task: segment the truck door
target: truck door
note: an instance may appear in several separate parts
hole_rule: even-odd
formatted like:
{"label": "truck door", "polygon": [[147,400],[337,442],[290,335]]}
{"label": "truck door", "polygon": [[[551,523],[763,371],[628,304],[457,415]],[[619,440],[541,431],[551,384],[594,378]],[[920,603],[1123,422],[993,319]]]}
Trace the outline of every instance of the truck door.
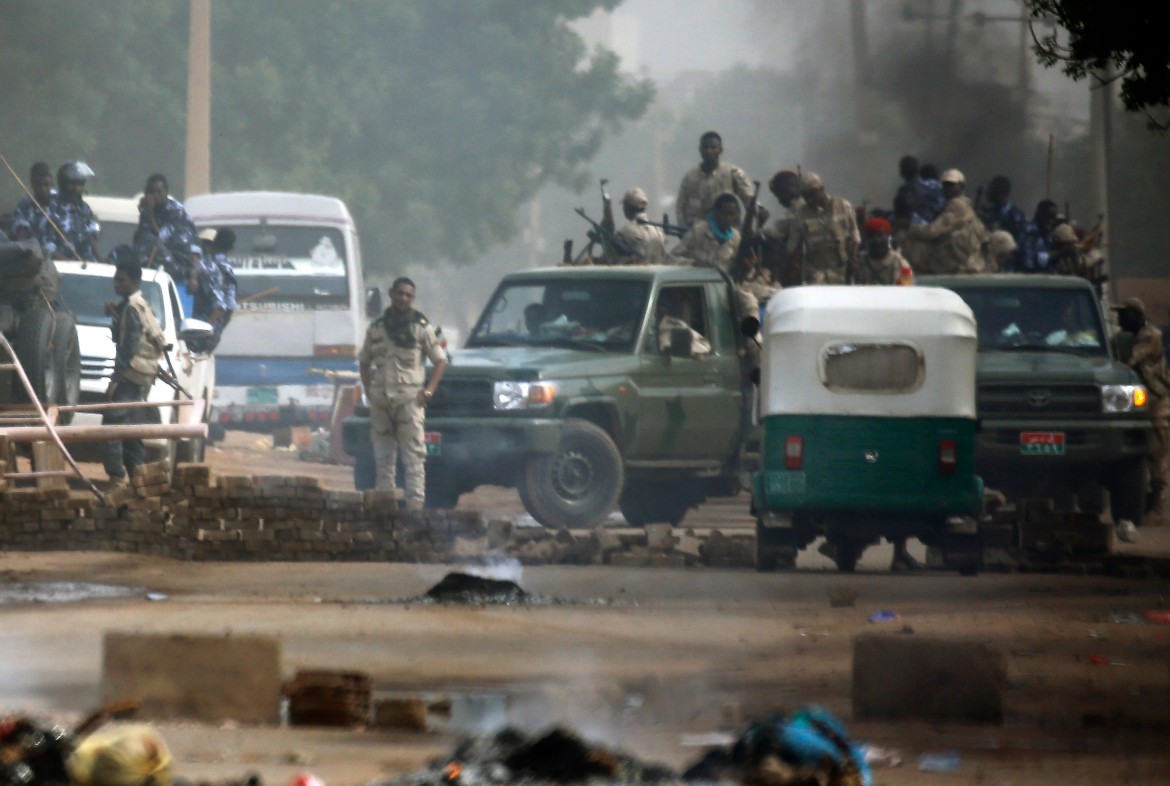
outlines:
{"label": "truck door", "polygon": [[[727,382],[727,367],[739,365],[730,328],[716,324],[714,316],[728,314],[726,302],[713,302],[714,291],[700,285],[662,287],[657,294],[652,327],[641,350],[643,360],[635,379],[640,399],[638,423],[627,451],[628,461],[670,461],[676,466],[696,466],[720,464],[733,452],[737,436],[742,398],[738,384],[729,389]],[[676,315],[711,344],[710,352],[689,357],[676,357],[660,351],[659,327],[665,314],[663,308],[668,300],[684,304]]]}

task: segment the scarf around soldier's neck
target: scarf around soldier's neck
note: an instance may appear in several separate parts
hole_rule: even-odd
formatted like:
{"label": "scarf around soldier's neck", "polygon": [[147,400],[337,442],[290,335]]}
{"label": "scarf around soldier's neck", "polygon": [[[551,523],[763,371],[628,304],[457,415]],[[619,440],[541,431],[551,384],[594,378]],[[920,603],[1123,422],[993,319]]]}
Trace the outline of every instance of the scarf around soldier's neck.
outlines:
{"label": "scarf around soldier's neck", "polygon": [[413,346],[413,337],[411,333],[411,327],[416,313],[413,308],[408,308],[400,312],[396,311],[392,308],[387,308],[383,315],[383,325],[386,332],[393,341],[400,346]]}
{"label": "scarf around soldier's neck", "polygon": [[731,239],[734,228],[730,227],[726,230],[721,230],[715,218],[714,210],[709,210],[707,214],[707,220],[709,228],[716,239],[721,243],[726,243]]}

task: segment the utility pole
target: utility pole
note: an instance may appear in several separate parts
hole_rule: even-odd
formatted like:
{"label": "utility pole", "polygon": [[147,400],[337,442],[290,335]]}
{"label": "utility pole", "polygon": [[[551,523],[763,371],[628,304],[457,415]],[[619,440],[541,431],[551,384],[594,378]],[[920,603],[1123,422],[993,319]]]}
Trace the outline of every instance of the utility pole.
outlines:
{"label": "utility pole", "polygon": [[211,0],[190,0],[185,169],[184,185],[185,189],[184,197],[210,192],[210,103],[211,81],[210,36],[210,10]]}
{"label": "utility pole", "polygon": [[[1099,84],[1090,79],[1089,93],[1090,101],[1090,122],[1089,129],[1092,160],[1091,195],[1092,209],[1097,215],[1085,215],[1081,223],[1086,227],[1093,226],[1098,215],[1102,215],[1107,219],[1111,218],[1110,202],[1111,180],[1111,148],[1114,72],[1110,68],[1098,74]],[[1115,296],[1117,275],[1113,250],[1105,248],[1105,272],[1110,276],[1109,285]],[[1104,239],[1108,242],[1108,230]]]}
{"label": "utility pole", "polygon": [[878,147],[878,139],[870,80],[871,68],[869,50],[865,0],[851,0],[850,9],[853,59],[854,109],[855,135],[862,190],[860,196],[862,202],[875,198],[881,186],[879,170],[880,157],[875,154]]}

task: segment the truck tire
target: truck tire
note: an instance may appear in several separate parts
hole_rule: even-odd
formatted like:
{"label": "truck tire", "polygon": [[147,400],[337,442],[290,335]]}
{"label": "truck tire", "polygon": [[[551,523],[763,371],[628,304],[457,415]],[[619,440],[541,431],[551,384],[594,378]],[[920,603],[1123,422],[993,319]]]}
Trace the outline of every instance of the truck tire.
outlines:
{"label": "truck tire", "polygon": [[[53,392],[53,365],[52,340],[54,325],[54,314],[43,308],[34,308],[22,313],[14,348],[21,365],[30,382],[37,400],[44,404],[56,403],[48,400],[48,395]],[[28,395],[18,375],[13,374],[13,380],[15,399],[20,402],[29,403]]]}
{"label": "truck tire", "polygon": [[376,462],[373,455],[365,454],[356,456],[353,471],[354,485],[356,490],[361,491],[369,490],[375,488],[377,479]]}
{"label": "truck tire", "polygon": [[689,499],[677,489],[660,482],[646,482],[628,481],[617,502],[622,515],[631,526],[640,527],[653,523],[665,522],[673,526],[679,525],[685,517],[690,507]]}
{"label": "truck tire", "polygon": [[[51,390],[45,394],[50,403],[65,406],[76,405],[80,399],[81,377],[81,365],[78,335],[74,316],[66,311],[57,311],[54,321],[52,357]],[[73,420],[74,412],[59,413],[58,424],[67,425]]]}
{"label": "truck tire", "polygon": [[1115,523],[1126,519],[1139,526],[1145,513],[1146,497],[1146,470],[1143,461],[1134,461],[1120,466],[1111,473],[1108,487],[1112,517]]}
{"label": "truck tire", "polygon": [[762,572],[772,572],[782,569],[794,569],[798,550],[791,530],[764,527],[757,521],[756,532],[756,570]]}
{"label": "truck tire", "polygon": [[621,455],[613,441],[604,430],[590,422],[578,419],[569,419],[564,423],[558,448],[553,453],[537,456],[527,463],[524,480],[528,513],[543,526],[551,528],[579,528],[596,526],[614,509],[623,485],[624,473]]}

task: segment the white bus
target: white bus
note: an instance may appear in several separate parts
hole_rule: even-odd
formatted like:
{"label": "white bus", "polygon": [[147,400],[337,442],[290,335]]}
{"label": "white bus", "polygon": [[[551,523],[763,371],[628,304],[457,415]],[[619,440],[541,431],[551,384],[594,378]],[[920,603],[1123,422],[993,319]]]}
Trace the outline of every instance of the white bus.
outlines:
{"label": "white bus", "polygon": [[201,195],[188,198],[184,204],[198,228],[231,228],[236,236],[234,248],[228,253],[238,282],[238,307],[216,348],[217,380],[212,426],[217,433],[227,428],[262,432],[289,425],[329,426],[335,386],[321,371],[356,371],[356,355],[365,334],[365,305],[358,235],[346,205],[339,199],[318,195],[258,191]]}

